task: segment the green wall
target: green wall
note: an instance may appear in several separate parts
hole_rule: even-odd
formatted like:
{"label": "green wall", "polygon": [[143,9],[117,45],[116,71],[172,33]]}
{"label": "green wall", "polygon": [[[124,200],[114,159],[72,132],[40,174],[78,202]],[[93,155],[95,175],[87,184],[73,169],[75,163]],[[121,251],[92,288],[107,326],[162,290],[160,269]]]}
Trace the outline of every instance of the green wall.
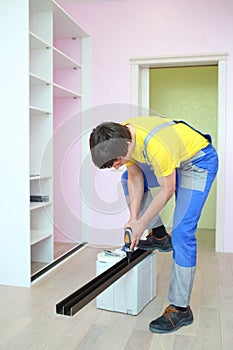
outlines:
{"label": "green wall", "polygon": [[[158,68],[150,69],[150,109],[170,118],[178,119],[182,119],[189,123],[198,129],[205,133],[211,133],[215,148],[217,144],[217,110],[218,66],[203,66],[197,67]],[[212,188],[204,208],[199,224],[199,228],[203,228],[214,229],[216,216],[216,182]],[[174,204],[174,200],[171,200],[163,211],[162,216],[164,221],[167,226],[172,226],[172,216]]]}

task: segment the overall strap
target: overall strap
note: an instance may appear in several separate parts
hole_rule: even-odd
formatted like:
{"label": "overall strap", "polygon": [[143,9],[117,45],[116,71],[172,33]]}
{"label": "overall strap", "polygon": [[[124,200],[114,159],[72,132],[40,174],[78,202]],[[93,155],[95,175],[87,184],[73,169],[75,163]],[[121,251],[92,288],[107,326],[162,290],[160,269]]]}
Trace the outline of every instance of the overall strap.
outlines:
{"label": "overall strap", "polygon": [[182,123],[186,125],[191,128],[191,129],[195,131],[201,135],[209,141],[209,143],[212,143],[212,138],[210,134],[204,134],[200,131],[195,128],[184,121],[182,120],[174,120],[174,123],[179,124],[177,123]]}
{"label": "overall strap", "polygon": [[153,129],[150,132],[147,136],[144,141],[144,144],[143,155],[145,159],[147,164],[152,168],[151,170],[153,170],[153,169],[151,166],[151,165],[147,156],[147,146],[151,138],[158,132],[164,128],[172,125],[176,123],[173,121],[168,121],[170,122],[166,122],[157,126]]}

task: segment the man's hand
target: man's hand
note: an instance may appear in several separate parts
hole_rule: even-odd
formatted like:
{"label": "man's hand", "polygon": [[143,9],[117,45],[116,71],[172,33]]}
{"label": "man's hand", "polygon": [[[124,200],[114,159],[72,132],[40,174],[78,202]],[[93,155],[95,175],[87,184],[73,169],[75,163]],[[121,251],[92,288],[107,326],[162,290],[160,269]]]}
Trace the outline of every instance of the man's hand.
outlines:
{"label": "man's hand", "polygon": [[129,221],[125,227],[130,227],[132,230],[132,242],[130,248],[131,250],[135,248],[139,243],[140,238],[144,232],[145,228],[144,224],[139,220],[131,220],[133,221]]}

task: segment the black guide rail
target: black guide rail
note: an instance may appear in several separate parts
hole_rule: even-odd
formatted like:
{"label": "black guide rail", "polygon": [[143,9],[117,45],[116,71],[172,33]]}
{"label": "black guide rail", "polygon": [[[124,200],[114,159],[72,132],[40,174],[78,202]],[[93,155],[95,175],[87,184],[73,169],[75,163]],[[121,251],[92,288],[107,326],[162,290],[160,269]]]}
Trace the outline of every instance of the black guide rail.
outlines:
{"label": "black guide rail", "polygon": [[77,290],[68,296],[57,304],[56,305],[56,313],[67,316],[72,316],[97,296],[103,291],[117,280],[136,265],[146,257],[152,253],[152,251],[146,251],[138,249],[133,252],[132,257],[129,264],[127,257],[121,260],[105,271]]}

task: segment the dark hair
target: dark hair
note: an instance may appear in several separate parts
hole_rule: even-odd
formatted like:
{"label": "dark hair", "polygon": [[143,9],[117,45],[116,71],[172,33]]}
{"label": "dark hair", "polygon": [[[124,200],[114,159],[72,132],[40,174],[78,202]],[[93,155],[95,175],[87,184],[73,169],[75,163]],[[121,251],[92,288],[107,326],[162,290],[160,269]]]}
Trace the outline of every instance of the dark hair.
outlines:
{"label": "dark hair", "polygon": [[104,122],[94,128],[90,136],[90,140],[89,141],[92,159],[94,163],[99,169],[112,168],[114,161],[118,160],[121,157],[125,157],[128,151],[128,142],[131,142],[132,140],[130,131],[126,125],[122,125],[114,122]]}

